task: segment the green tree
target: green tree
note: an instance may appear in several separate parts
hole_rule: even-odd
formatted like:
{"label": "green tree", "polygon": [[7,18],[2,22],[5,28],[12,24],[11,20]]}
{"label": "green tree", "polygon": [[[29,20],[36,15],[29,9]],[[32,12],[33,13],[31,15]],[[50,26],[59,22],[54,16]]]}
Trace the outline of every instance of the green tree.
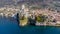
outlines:
{"label": "green tree", "polygon": [[40,22],[44,22],[46,19],[45,15],[40,15],[42,16],[37,16],[37,21]]}

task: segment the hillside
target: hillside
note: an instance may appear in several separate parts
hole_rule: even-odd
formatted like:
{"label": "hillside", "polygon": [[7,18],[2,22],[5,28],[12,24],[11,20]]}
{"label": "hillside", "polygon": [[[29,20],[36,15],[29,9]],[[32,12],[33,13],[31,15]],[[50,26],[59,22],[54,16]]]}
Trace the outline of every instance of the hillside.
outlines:
{"label": "hillside", "polygon": [[7,6],[11,5],[15,5],[13,6],[17,5],[18,6],[22,4],[27,4],[29,6],[36,6],[34,7],[38,6],[42,8],[47,8],[48,7],[53,8],[59,10],[60,8],[60,0],[0,0],[0,7],[3,7],[5,5],[9,5]]}

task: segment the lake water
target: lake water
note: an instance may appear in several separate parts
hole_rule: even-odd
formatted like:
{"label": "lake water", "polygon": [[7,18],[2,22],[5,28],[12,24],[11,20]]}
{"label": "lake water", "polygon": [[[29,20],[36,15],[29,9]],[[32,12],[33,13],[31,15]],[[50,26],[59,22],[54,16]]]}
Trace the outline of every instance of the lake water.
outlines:
{"label": "lake water", "polygon": [[21,31],[20,34],[60,34],[60,27],[56,27],[50,26],[24,26],[26,27],[21,27],[20,30]]}
{"label": "lake water", "polygon": [[2,17],[4,18],[0,17],[0,34],[19,34],[20,30],[20,28],[16,20],[9,18]]}
{"label": "lake water", "polygon": [[32,26],[30,25],[22,27],[19,26],[17,21],[13,19],[9,19],[4,17],[5,18],[1,18],[0,16],[0,34],[60,34],[60,27],[47,26]]}

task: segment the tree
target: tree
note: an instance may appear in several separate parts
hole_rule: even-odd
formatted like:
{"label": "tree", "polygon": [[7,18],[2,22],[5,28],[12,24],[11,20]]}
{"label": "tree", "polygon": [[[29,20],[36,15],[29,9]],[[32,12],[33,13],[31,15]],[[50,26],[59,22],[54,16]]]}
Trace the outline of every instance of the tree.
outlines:
{"label": "tree", "polygon": [[46,19],[45,15],[39,15],[41,16],[37,16],[37,21],[40,22],[44,22]]}

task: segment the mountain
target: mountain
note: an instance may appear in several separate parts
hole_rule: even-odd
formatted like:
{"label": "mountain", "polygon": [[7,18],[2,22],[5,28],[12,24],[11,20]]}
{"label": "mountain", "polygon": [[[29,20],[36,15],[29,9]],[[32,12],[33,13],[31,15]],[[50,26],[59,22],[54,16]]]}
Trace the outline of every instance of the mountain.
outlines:
{"label": "mountain", "polygon": [[31,5],[39,6],[44,7],[48,7],[55,8],[59,8],[60,6],[60,0],[0,0],[0,7],[3,7],[5,5],[17,5],[17,6],[22,4],[26,4],[30,6]]}
{"label": "mountain", "polygon": [[3,7],[5,5],[13,5],[14,3],[14,1],[12,0],[0,0],[0,7]]}

